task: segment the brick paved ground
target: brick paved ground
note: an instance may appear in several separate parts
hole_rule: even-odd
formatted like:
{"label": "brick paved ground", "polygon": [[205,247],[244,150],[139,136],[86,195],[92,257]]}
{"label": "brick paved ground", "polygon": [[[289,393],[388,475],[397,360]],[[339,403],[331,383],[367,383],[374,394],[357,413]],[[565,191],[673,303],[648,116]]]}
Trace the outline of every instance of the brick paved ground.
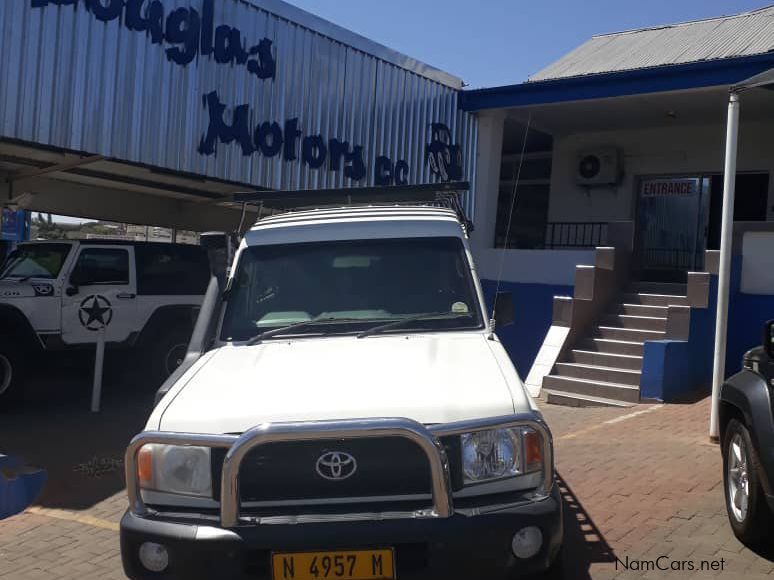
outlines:
{"label": "brick paved ground", "polygon": [[[727,523],[723,503],[719,449],[707,441],[708,401],[690,405],[640,406],[633,409],[574,409],[543,405],[543,410],[555,434],[558,469],[565,499],[566,527],[565,578],[774,578],[773,562],[746,549],[733,538]],[[106,393],[104,412],[96,418],[84,410],[88,407],[88,385],[78,383],[75,397],[63,395],[65,383],[56,381],[56,391],[44,391],[24,410],[0,416],[0,446],[7,452],[16,453],[51,470],[51,483],[38,504],[19,516],[0,522],[0,579],[67,578],[122,578],[116,528],[125,504],[121,471],[110,462],[92,460],[120,458],[123,447],[133,433],[141,428],[153,399],[150,391],[135,392],[137,383],[132,379]],[[626,570],[615,561],[651,561],[663,555],[662,564],[688,560],[698,567],[703,561],[723,561],[723,571],[668,571]],[[98,476],[90,467],[106,465],[108,471]]]}
{"label": "brick paved ground", "polygon": [[[565,494],[567,551],[565,562],[565,578],[708,578],[715,577],[742,578],[774,578],[773,554],[763,557],[748,550],[733,537],[727,522],[723,498],[720,449],[708,441],[709,400],[694,404],[639,406],[634,412],[609,409],[570,409],[544,405],[544,413],[555,434],[557,463]],[[660,564],[670,566],[681,561],[691,562],[697,570],[680,572],[635,570],[636,562],[627,571],[620,562],[652,561],[665,555]],[[699,570],[702,561],[717,561],[722,571]]]}

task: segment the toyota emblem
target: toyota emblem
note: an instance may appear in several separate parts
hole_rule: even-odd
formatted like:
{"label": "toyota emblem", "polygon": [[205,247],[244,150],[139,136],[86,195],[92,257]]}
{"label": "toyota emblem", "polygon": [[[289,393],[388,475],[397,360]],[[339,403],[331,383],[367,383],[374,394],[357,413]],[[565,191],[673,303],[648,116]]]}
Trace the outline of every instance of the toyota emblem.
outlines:
{"label": "toyota emblem", "polygon": [[350,453],[335,451],[325,453],[319,457],[316,463],[316,471],[322,478],[332,481],[342,481],[352,476],[357,471],[357,463],[354,457]]}

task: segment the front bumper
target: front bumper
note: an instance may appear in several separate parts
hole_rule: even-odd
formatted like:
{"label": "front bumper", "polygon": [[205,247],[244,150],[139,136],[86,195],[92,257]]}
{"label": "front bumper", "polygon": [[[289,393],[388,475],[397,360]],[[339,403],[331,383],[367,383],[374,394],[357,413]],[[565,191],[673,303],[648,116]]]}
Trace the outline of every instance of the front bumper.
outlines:
{"label": "front bumper", "polygon": [[[555,484],[548,497],[541,500],[500,507],[485,514],[467,515],[458,512],[448,518],[314,523],[279,525],[249,525],[226,529],[209,522],[187,523],[170,521],[149,515],[141,517],[127,511],[121,522],[121,551],[125,573],[132,579],[163,579],[234,578],[271,579],[271,551],[310,551],[394,547],[396,554],[396,575],[400,580],[442,578],[479,579],[513,578],[547,569],[557,554],[563,537],[561,497]],[[534,558],[520,560],[513,555],[511,544],[514,533],[526,526],[537,526],[543,534],[543,546]],[[148,541],[165,545],[169,554],[169,567],[162,573],[151,573],[141,565],[138,555],[141,544]]]}

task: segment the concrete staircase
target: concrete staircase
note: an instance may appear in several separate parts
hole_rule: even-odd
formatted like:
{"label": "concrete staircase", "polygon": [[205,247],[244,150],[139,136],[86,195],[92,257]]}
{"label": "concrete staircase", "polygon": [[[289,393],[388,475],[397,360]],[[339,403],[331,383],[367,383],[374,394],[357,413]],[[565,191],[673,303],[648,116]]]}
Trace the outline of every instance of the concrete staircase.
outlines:
{"label": "concrete staircase", "polygon": [[632,406],[640,401],[640,379],[642,367],[644,342],[648,340],[657,340],[666,337],[668,306],[688,305],[686,284],[639,282],[630,285],[620,299],[604,314],[598,318],[589,335],[576,342],[574,348],[561,357],[554,366],[552,373],[544,377],[542,385],[548,402],[573,406]]}

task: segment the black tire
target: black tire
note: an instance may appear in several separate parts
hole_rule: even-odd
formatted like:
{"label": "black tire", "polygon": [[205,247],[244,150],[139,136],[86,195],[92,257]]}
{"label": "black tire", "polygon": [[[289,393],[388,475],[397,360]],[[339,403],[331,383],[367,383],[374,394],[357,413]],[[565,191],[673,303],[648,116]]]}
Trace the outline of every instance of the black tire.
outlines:
{"label": "black tire", "polygon": [[0,409],[6,409],[21,401],[23,397],[26,375],[26,362],[23,350],[8,341],[0,341]]}
{"label": "black tire", "polygon": [[762,468],[748,430],[746,426],[736,418],[732,418],[727,425],[724,436],[722,452],[723,458],[724,489],[725,503],[730,524],[734,533],[739,540],[751,548],[760,548],[764,546],[772,528],[772,515],[768,507],[761,481]]}
{"label": "black tire", "polygon": [[190,339],[190,333],[178,330],[174,330],[163,334],[160,339],[153,344],[151,349],[152,371],[155,379],[159,384],[166,380],[182,362],[186,353]]}

